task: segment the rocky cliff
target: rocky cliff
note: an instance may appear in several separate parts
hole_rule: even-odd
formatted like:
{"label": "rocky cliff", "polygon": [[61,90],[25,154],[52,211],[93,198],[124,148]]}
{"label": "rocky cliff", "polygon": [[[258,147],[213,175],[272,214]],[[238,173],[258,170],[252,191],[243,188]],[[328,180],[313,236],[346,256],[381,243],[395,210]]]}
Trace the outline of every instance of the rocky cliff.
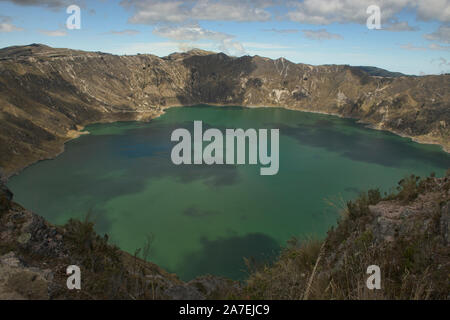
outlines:
{"label": "rocky cliff", "polygon": [[374,76],[373,68],[340,65],[315,66],[303,64],[295,64],[283,58],[273,60],[257,56],[230,57],[224,54],[195,50],[185,53],[177,53],[161,58],[153,55],[119,56],[97,52],[87,52],[65,49],[57,49],[38,44],[0,49],[0,165],[9,175],[38,160],[52,157],[61,152],[65,141],[77,136],[81,127],[91,123],[124,120],[145,120],[160,115],[165,108],[178,105],[211,104],[253,106],[277,106],[307,111],[327,113],[356,118],[375,128],[388,130],[424,142],[441,144],[446,150],[450,150],[450,75],[428,76],[421,77],[396,75],[392,77]]}
{"label": "rocky cliff", "polygon": [[[251,275],[244,290],[249,297],[255,299],[400,299],[405,300],[440,299],[450,299],[450,283],[448,279],[450,272],[450,248],[449,244],[450,220],[450,169],[444,178],[431,177],[423,179],[411,176],[399,182],[398,193],[382,197],[377,190],[371,190],[352,201],[348,202],[342,210],[342,216],[337,225],[330,230],[324,241],[312,241],[308,242],[293,240],[272,266],[258,270]],[[368,267],[373,265],[378,266],[380,271],[380,289],[369,290],[366,284]]]}

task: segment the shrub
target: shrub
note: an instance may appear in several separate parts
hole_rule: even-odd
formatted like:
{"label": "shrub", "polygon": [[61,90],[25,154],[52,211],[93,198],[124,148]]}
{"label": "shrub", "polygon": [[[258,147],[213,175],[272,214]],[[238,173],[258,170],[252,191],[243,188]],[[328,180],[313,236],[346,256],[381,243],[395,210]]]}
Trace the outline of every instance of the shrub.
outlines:
{"label": "shrub", "polygon": [[347,201],[347,209],[349,218],[354,219],[361,216],[369,214],[369,205],[374,205],[383,199],[382,198],[379,189],[373,189],[365,193],[361,193],[359,197],[352,201]]}
{"label": "shrub", "polygon": [[405,203],[412,201],[416,199],[419,193],[419,187],[418,182],[420,181],[420,177],[413,175],[410,176],[405,178],[399,181],[397,189],[399,192],[397,195],[397,199],[398,199]]}
{"label": "shrub", "polygon": [[[244,291],[245,297],[253,299],[299,299],[303,298],[304,293],[321,249],[323,242],[316,239],[309,238],[302,241],[296,238],[292,238],[288,243],[287,247],[284,248],[276,262],[271,266],[267,266],[251,273]],[[318,294],[325,289],[320,281],[314,281],[310,291],[314,294]]]}

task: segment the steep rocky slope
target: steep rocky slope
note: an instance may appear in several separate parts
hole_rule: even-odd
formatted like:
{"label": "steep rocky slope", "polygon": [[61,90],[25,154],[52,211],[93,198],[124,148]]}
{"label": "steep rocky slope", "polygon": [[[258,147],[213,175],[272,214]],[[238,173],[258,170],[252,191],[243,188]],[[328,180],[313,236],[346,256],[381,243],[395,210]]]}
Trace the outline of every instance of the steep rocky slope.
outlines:
{"label": "steep rocky slope", "polygon": [[166,107],[201,103],[210,104],[254,106],[277,106],[295,109],[336,114],[359,119],[375,128],[388,130],[425,142],[438,143],[450,150],[450,75],[415,77],[410,76],[388,77],[372,76],[361,68],[342,65],[315,66],[292,63],[282,58],[274,60],[257,56],[230,57],[222,53],[218,54],[199,50],[173,54],[163,58],[152,55],[118,56],[102,53],[50,48],[44,45],[35,44],[27,46],[0,49],[0,165],[9,175],[38,160],[52,157],[61,152],[65,141],[78,135],[78,130],[88,123],[124,120],[146,120],[161,114]]}
{"label": "steep rocky slope", "polygon": [[[432,177],[420,180],[415,175],[400,181],[398,194],[382,197],[377,190],[372,190],[347,204],[343,210],[343,216],[336,227],[331,229],[324,241],[299,242],[291,241],[290,246],[285,249],[274,265],[257,271],[249,279],[245,291],[250,298],[265,299],[450,299],[450,247],[449,243],[450,221],[450,169],[445,177],[440,179]],[[367,268],[373,264],[380,268],[381,284],[380,289],[369,290],[365,284],[368,277]]]}

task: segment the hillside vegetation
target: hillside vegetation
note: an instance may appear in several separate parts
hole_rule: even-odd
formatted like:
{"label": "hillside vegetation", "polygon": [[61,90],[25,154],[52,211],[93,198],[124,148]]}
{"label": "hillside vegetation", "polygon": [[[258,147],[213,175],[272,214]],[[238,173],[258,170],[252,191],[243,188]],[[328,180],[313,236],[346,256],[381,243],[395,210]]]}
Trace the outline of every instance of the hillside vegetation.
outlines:
{"label": "hillside vegetation", "polygon": [[[342,216],[336,227],[331,229],[323,241],[314,240],[300,241],[294,238],[283,251],[275,263],[254,272],[249,278],[245,291],[250,298],[255,299],[450,299],[450,251],[449,242],[450,220],[450,169],[447,176],[441,179],[430,177],[422,180],[414,175],[399,182],[397,193],[382,197],[377,189],[360,195],[356,200],[347,202],[342,211]],[[369,265],[378,265],[381,271],[381,290],[369,290],[366,285],[366,280],[369,276],[366,272]]]}

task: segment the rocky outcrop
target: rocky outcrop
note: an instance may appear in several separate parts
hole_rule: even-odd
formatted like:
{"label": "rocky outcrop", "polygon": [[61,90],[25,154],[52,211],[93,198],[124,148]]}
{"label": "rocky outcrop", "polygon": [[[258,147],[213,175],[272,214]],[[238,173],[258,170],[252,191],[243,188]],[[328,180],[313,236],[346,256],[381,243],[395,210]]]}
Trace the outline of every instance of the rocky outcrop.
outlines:
{"label": "rocky outcrop", "polygon": [[[393,242],[396,237],[406,236],[412,234],[419,224],[421,226],[420,233],[429,233],[436,237],[441,237],[443,245],[448,245],[448,239],[450,216],[450,203],[446,203],[443,207],[437,208],[434,200],[429,198],[434,196],[429,194],[425,196],[422,195],[415,201],[409,205],[404,205],[390,201],[383,201],[373,206],[368,206],[373,216],[373,222],[369,231],[375,236],[375,241],[380,241]],[[433,221],[433,214],[437,210],[440,216],[439,221]],[[437,223],[437,232],[429,232],[433,225]]]}
{"label": "rocky outcrop", "polygon": [[44,270],[37,268],[31,268],[25,267],[23,263],[18,259],[14,252],[11,252],[0,257],[0,300],[22,300],[26,299],[37,300],[49,300],[49,285],[53,277],[52,271],[48,269]]}
{"label": "rocky outcrop", "polygon": [[[450,174],[443,178],[426,178],[413,187],[404,188],[401,192],[408,192],[410,196],[406,200],[401,195],[388,197],[372,205],[368,204],[368,211],[362,210],[357,215],[351,215],[333,231],[329,232],[325,249],[326,254],[322,265],[322,272],[317,276],[326,279],[333,278],[341,283],[351,270],[357,274],[350,287],[354,289],[349,296],[364,298],[391,299],[450,299],[450,283],[441,281],[450,273],[450,248],[448,239],[450,219]],[[382,290],[374,292],[365,288],[366,268],[370,265],[378,265],[382,273]]]}
{"label": "rocky outcrop", "polygon": [[371,74],[392,75],[371,69],[341,65],[314,66],[294,63],[282,58],[274,60],[257,56],[230,57],[224,54],[195,50],[185,53],[177,53],[162,58],[152,55],[118,56],[97,52],[87,52],[65,49],[56,49],[44,45],[35,44],[27,46],[0,49],[0,165],[9,175],[38,160],[55,156],[62,151],[64,142],[79,135],[79,129],[90,123],[124,120],[146,120],[160,115],[165,108],[176,105],[211,104],[253,106],[277,106],[300,110],[327,113],[356,118],[375,128],[388,130],[423,142],[438,143],[448,150],[450,146],[450,75],[414,77],[397,75],[393,77],[372,76]]}
{"label": "rocky outcrop", "polygon": [[[53,234],[48,234],[47,241],[43,241],[43,233],[46,233],[46,224],[42,218],[32,214],[25,210],[14,210],[12,200],[13,196],[10,190],[0,182],[0,197],[1,201],[0,212],[0,299],[49,299],[49,284],[53,277],[53,272],[49,269],[42,269],[38,267],[31,267],[26,265],[14,252],[26,248],[33,250],[37,250],[37,254],[46,252],[51,253],[52,249],[47,247]],[[40,230],[36,232],[38,225],[40,225]],[[36,220],[41,222],[36,225]]]}
{"label": "rocky outcrop", "polygon": [[[450,170],[444,178],[427,178],[419,181],[414,177],[409,178],[408,183],[400,183],[399,193],[382,198],[377,190],[373,190],[348,203],[338,224],[330,230],[324,241],[308,243],[295,243],[284,250],[272,267],[253,273],[248,281],[245,291],[251,298],[264,299],[450,299],[450,283],[446,280],[450,271],[449,227],[450,223]],[[378,266],[380,271],[380,288],[372,290],[367,287],[368,266]]]}

